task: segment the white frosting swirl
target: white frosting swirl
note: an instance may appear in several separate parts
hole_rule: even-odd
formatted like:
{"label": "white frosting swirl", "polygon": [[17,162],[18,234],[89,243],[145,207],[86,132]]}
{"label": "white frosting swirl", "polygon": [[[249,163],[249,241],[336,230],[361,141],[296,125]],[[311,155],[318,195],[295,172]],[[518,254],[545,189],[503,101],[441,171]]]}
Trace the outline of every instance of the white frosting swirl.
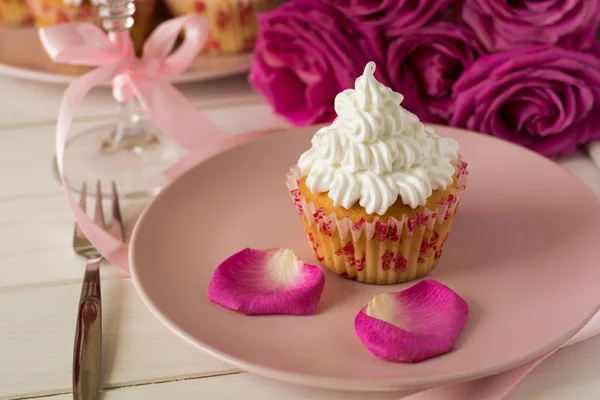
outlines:
{"label": "white frosting swirl", "polygon": [[313,193],[327,192],[336,207],[351,208],[357,201],[370,214],[384,214],[399,197],[403,203],[413,208],[424,205],[434,189],[444,189],[452,182],[455,171],[454,166],[458,159],[458,144],[454,139],[438,137],[431,128],[426,128],[415,115],[400,106],[403,96],[380,83],[374,78],[375,64],[369,61],[363,75],[356,80],[354,89],[348,89],[338,94],[335,100],[335,109],[338,116],[332,124],[319,130],[312,138],[312,147],[300,156],[298,164],[303,174],[307,176],[306,184]]}

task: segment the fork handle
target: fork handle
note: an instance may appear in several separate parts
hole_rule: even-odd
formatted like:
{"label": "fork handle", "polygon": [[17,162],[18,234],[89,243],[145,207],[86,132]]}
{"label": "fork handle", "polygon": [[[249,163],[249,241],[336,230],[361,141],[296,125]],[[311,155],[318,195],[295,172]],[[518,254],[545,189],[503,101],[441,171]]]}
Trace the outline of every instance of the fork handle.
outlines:
{"label": "fork handle", "polygon": [[73,364],[73,400],[97,400],[99,395],[100,381],[102,330],[101,305],[100,276],[99,270],[100,260],[87,262],[78,312],[74,347]]}

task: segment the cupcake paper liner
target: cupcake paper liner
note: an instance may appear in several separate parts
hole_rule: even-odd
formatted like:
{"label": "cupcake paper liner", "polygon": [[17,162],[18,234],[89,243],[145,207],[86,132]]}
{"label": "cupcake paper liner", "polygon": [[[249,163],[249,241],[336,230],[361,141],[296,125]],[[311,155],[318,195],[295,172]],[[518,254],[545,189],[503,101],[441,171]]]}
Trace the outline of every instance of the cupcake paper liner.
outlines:
{"label": "cupcake paper liner", "polygon": [[167,6],[175,16],[179,16],[191,13],[197,13],[206,17],[210,24],[210,34],[204,52],[215,54],[227,54],[238,53],[251,50],[254,46],[258,31],[258,27],[256,17],[257,13],[270,10],[283,3],[283,0],[166,0]]}
{"label": "cupcake paper liner", "polygon": [[298,182],[304,177],[296,164],[291,168],[286,181],[291,196],[299,214],[314,255],[321,264],[342,277],[370,284],[395,284],[409,281],[425,276],[436,266],[455,216],[456,210],[467,183],[466,163],[460,161],[457,166],[457,183],[448,196],[443,198],[434,210],[427,208],[413,218],[405,215],[398,219],[392,217],[384,222],[377,218],[371,222],[366,222],[363,217],[358,221],[353,221],[349,216],[339,220],[335,213],[325,215],[323,208],[317,209],[313,202],[307,202],[300,192]]}

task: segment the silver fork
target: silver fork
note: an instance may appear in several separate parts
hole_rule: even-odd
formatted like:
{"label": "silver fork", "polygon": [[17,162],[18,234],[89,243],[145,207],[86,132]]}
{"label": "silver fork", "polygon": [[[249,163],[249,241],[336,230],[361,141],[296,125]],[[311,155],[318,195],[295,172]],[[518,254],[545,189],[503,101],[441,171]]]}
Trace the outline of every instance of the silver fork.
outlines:
{"label": "silver fork", "polygon": [[[102,338],[101,295],[99,266],[103,257],[75,224],[73,247],[76,253],[86,259],[86,267],[78,310],[73,359],[73,399],[78,400],[96,400],[99,394],[100,382]],[[115,237],[121,240],[123,239],[123,225],[115,183],[112,181],[112,212],[110,226],[106,225],[103,212],[101,184],[98,180],[97,185],[94,221]],[[86,186],[84,181],[81,192],[80,206],[86,210]]]}

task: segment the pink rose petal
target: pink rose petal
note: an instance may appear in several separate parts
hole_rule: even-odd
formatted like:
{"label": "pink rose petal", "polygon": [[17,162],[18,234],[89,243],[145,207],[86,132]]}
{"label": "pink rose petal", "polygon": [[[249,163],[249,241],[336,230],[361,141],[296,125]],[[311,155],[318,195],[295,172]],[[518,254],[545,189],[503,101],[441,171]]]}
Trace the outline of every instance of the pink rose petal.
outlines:
{"label": "pink rose petal", "polygon": [[468,306],[465,300],[449,288],[433,280],[422,280],[410,288],[400,292],[384,293],[375,296],[355,317],[355,330],[358,337],[372,354],[385,360],[408,363],[418,362],[451,351],[465,323],[468,313]]}
{"label": "pink rose petal", "polygon": [[319,302],[325,283],[324,273],[319,267],[304,263],[297,259],[293,251],[289,249],[273,249],[261,250],[246,248],[225,260],[216,268],[208,289],[208,296],[210,300],[224,307],[249,315],[272,314],[282,314],[305,315],[314,313]]}

